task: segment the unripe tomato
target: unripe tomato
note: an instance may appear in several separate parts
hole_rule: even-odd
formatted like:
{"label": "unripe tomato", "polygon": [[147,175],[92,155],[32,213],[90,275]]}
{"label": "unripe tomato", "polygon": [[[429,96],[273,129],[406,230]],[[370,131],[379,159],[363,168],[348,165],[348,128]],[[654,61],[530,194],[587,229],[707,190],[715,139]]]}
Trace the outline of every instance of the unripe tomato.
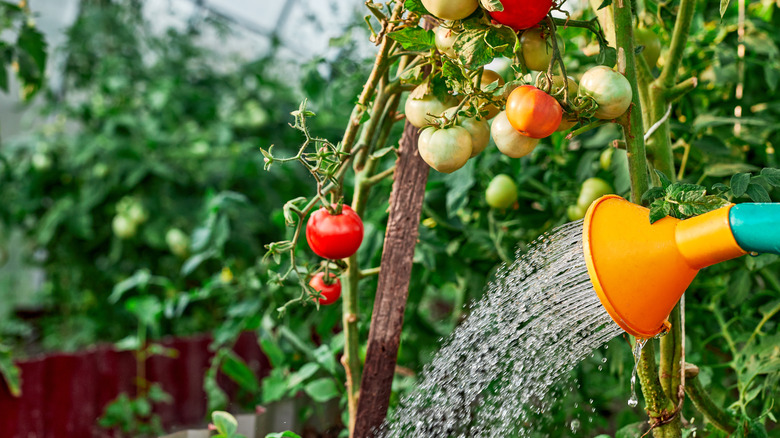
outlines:
{"label": "unripe tomato", "polygon": [[319,305],[329,305],[335,303],[341,295],[341,284],[339,279],[334,274],[330,273],[331,284],[326,284],[324,276],[324,272],[319,272],[313,276],[309,283],[309,284],[314,290],[319,292],[323,296],[319,300]]}
{"label": "unripe tomato", "polygon": [[176,255],[177,257],[184,258],[188,256],[190,240],[188,236],[181,230],[177,228],[173,228],[168,230],[165,236],[165,240],[172,254]]}
{"label": "unripe tomato", "polygon": [[50,169],[52,165],[52,161],[50,157],[46,153],[42,152],[37,152],[31,156],[31,162],[34,169],[40,172],[44,172]]}
{"label": "unripe tomato", "polygon": [[596,177],[592,177],[584,181],[581,187],[580,193],[577,200],[577,206],[585,210],[592,204],[592,202],[605,195],[614,193],[613,189],[610,184],[602,179]]}
{"label": "unripe tomato", "polygon": [[[562,117],[562,121],[557,130],[559,132],[569,130],[578,123],[578,120],[574,114],[564,113]],[[579,87],[575,80],[570,75],[567,79],[569,94],[572,98],[577,95]],[[553,76],[552,94],[556,94],[563,88],[563,81],[562,76],[558,75]]]}
{"label": "unripe tomato", "polygon": [[473,150],[471,136],[467,130],[460,126],[452,126],[451,128],[439,129],[431,127],[422,131],[418,139],[418,149],[421,157],[427,164],[436,170],[443,173],[451,173],[463,167],[470,157]]}
{"label": "unripe tomato", "polygon": [[[497,81],[499,87],[503,86],[505,83],[504,79],[496,72],[485,68],[481,77],[480,85],[480,89],[484,91],[489,85]],[[483,110],[488,110],[487,119],[491,119],[497,115],[500,111],[500,108],[493,104],[491,104],[484,107]],[[483,99],[479,99],[479,105],[481,106],[487,102]]]}
{"label": "unripe tomato", "polygon": [[633,96],[631,86],[628,80],[621,74],[605,66],[597,66],[590,69],[582,76],[579,86],[579,95],[592,97],[599,106],[595,114],[596,118],[608,120],[616,118],[625,113],[632,101]]}
{"label": "unripe tomato", "polygon": [[136,223],[125,216],[121,215],[118,215],[113,218],[112,223],[112,229],[117,238],[124,239],[129,239],[135,236],[137,231],[137,227]]}
{"label": "unripe tomato", "polygon": [[505,174],[499,174],[490,181],[486,191],[486,200],[488,205],[494,208],[501,209],[505,209],[513,205],[518,200],[518,189],[516,184],[512,178]]}
{"label": "unripe tomato", "polygon": [[430,13],[438,18],[446,20],[460,20],[465,18],[472,14],[479,6],[479,0],[422,0],[422,2],[425,7]]}
{"label": "unripe tomato", "polygon": [[509,26],[516,30],[526,29],[534,26],[540,22],[549,12],[553,4],[553,0],[501,0],[504,10],[500,12],[489,12],[492,18],[499,23]]}
{"label": "unripe tomato", "polygon": [[136,201],[129,205],[129,207],[126,212],[126,216],[137,225],[145,223],[148,219],[148,212],[140,202]]}
{"label": "unripe tomato", "polygon": [[[478,120],[475,118],[471,118],[459,117],[458,125],[466,129],[470,135],[472,143],[472,151],[470,157],[474,157],[483,151],[489,143],[490,137],[490,128],[488,122],[485,120]],[[456,106],[445,111],[443,115],[450,120],[455,116]]]}
{"label": "unripe tomato", "polygon": [[[527,68],[531,70],[546,71],[548,68],[553,55],[552,43],[550,41],[550,34],[549,30],[543,30],[540,28],[532,28],[524,31],[520,38],[521,47],[523,60]],[[558,44],[559,50],[563,51],[563,40],[558,37]]]}
{"label": "unripe tomato", "polygon": [[634,40],[636,44],[644,46],[642,54],[650,68],[655,67],[660,56],[661,48],[661,43],[659,37],[651,30],[643,28],[634,29]]}
{"label": "unripe tomato", "polygon": [[405,112],[407,120],[414,126],[418,128],[422,128],[430,124],[434,118],[439,117],[447,109],[456,104],[455,98],[450,99],[446,102],[442,102],[430,94],[419,99],[408,97],[405,104]]}
{"label": "unripe tomato", "polygon": [[567,209],[567,215],[569,220],[573,221],[578,220],[584,218],[587,209],[581,207],[577,205],[570,205]]}
{"label": "unripe tomato", "polygon": [[450,29],[438,25],[434,30],[435,38],[435,44],[438,51],[450,58],[457,58],[457,55],[454,49],[454,45],[456,38],[456,34]]}
{"label": "unripe tomato", "polygon": [[507,100],[506,109],[506,115],[511,125],[522,134],[530,137],[539,139],[549,136],[558,129],[562,119],[562,108],[555,98],[533,86],[523,85],[512,91]]}
{"label": "unripe tomato", "polygon": [[323,207],[316,211],[310,216],[306,226],[306,239],[313,252],[321,257],[328,259],[340,259],[348,257],[356,253],[362,242],[364,232],[362,220],[348,205],[343,205],[341,214],[332,215]]}
{"label": "unripe tomato", "polygon": [[500,152],[512,158],[520,158],[529,154],[533,151],[539,142],[539,140],[521,134],[513,128],[508,119],[505,111],[501,111],[493,120],[491,127],[491,136]]}
{"label": "unripe tomato", "polygon": [[614,148],[609,147],[603,151],[600,156],[599,163],[600,161],[600,166],[604,171],[609,171],[612,161],[612,157],[614,153]]}

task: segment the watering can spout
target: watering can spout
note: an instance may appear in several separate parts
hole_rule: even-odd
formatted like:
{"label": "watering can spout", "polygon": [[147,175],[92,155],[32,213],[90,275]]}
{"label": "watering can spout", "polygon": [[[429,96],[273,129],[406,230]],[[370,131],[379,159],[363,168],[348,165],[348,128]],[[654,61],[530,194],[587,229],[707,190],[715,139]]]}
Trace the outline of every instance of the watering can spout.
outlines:
{"label": "watering can spout", "polygon": [[667,328],[666,318],[700,269],[753,252],[766,252],[780,254],[780,204],[750,204],[732,205],[692,218],[683,220],[667,217],[651,225],[649,221],[649,210],[614,195],[608,195],[595,201],[586,212],[583,231],[583,250],[590,279],[602,303],[612,318],[627,332],[638,337],[653,337]]}

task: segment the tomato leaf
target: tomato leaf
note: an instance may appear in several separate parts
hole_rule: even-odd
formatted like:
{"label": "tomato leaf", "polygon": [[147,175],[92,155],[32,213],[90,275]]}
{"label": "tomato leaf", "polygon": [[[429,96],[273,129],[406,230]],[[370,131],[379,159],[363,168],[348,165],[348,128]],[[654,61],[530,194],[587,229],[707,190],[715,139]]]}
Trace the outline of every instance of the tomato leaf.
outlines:
{"label": "tomato leaf", "polygon": [[743,196],[747,189],[751,179],[751,174],[747,173],[738,173],[733,175],[730,182],[731,190],[735,197],[739,197]]}
{"label": "tomato leaf", "polygon": [[322,403],[331,399],[339,396],[340,394],[336,385],[332,378],[321,378],[308,383],[304,388],[304,392],[312,398],[316,402]]}
{"label": "tomato leaf", "polygon": [[229,436],[233,436],[236,432],[238,428],[238,424],[236,419],[230,414],[226,412],[222,411],[216,411],[212,413],[212,422],[216,428],[218,432],[224,435]]}
{"label": "tomato leaf", "polygon": [[404,49],[412,51],[424,51],[433,48],[434,44],[434,35],[433,31],[424,29],[417,27],[408,27],[400,30],[389,33],[388,36],[402,45]]}
{"label": "tomato leaf", "polygon": [[761,176],[765,178],[768,183],[775,187],[780,187],[780,169],[770,168],[764,168],[761,172]]}
{"label": "tomato leaf", "polygon": [[612,0],[603,0],[601,4],[599,6],[597,10],[600,10],[605,8],[611,5],[612,4]]}
{"label": "tomato leaf", "polygon": [[766,189],[762,186],[758,184],[754,183],[750,183],[747,188],[746,193],[754,202],[768,203],[772,201]]}
{"label": "tomato leaf", "polygon": [[14,364],[11,351],[0,345],[0,375],[5,381],[12,396],[17,397],[21,396],[21,384],[20,369]]}
{"label": "tomato leaf", "polygon": [[617,60],[617,52],[615,48],[607,45],[602,45],[600,49],[599,55],[597,56],[596,61],[599,65],[603,65],[605,66],[612,67],[616,64]]}
{"label": "tomato leaf", "polygon": [[414,12],[423,15],[430,15],[430,14],[420,0],[406,0],[404,3],[404,7],[411,12]]}
{"label": "tomato leaf", "polygon": [[244,360],[232,352],[228,352],[225,356],[221,365],[221,370],[232,380],[238,384],[240,388],[248,390],[252,393],[256,393],[260,389],[260,384],[255,374],[248,366]]}
{"label": "tomato leaf", "polygon": [[490,12],[500,12],[504,11],[503,3],[499,0],[480,0],[480,3],[483,8]]}

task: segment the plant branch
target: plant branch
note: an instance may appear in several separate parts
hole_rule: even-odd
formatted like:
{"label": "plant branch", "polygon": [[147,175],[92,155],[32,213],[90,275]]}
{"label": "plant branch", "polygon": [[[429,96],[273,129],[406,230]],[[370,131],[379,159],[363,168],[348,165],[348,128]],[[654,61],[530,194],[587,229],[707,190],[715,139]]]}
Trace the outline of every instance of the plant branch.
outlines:
{"label": "plant branch", "polygon": [[691,400],[698,411],[703,414],[706,419],[716,427],[730,434],[734,432],[737,426],[736,420],[725,411],[715,404],[706,391],[698,378],[699,368],[694,365],[685,363],[685,367],[686,385],[685,389],[686,393]]}

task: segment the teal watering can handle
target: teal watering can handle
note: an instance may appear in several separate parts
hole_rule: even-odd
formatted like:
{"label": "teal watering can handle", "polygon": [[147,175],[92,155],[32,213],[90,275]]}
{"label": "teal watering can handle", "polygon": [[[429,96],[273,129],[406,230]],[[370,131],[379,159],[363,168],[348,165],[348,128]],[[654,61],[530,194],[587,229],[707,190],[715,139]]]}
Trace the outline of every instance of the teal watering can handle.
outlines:
{"label": "teal watering can handle", "polygon": [[730,210],[729,219],[731,229],[737,243],[743,250],[751,252],[780,254],[780,203],[744,203],[733,206]]}

